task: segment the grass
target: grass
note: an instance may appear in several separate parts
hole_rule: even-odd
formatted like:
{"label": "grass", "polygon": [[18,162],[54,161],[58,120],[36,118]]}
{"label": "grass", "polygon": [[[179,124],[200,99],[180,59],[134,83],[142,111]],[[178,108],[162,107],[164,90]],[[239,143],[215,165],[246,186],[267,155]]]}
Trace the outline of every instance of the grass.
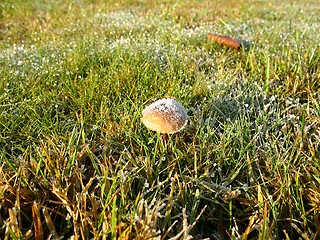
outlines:
{"label": "grass", "polygon": [[[2,239],[212,239],[318,239],[320,232],[320,90],[319,6],[316,2],[292,1],[288,0],[277,3],[270,1],[133,1],[56,1],[1,1],[0,47],[0,235]],[[166,144],[162,143],[160,135],[147,130],[140,121],[142,109],[155,99],[168,96],[176,98],[186,107],[189,117],[187,129],[170,136]],[[225,34],[249,42],[251,47],[238,52],[218,45],[207,38],[207,33]]]}

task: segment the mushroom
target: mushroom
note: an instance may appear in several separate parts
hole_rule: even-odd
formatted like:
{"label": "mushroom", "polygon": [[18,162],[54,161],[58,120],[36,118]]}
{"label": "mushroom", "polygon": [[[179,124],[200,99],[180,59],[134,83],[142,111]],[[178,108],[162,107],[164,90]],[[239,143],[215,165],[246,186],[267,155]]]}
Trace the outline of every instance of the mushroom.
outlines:
{"label": "mushroom", "polygon": [[175,133],[180,131],[186,126],[188,117],[187,113],[185,109],[181,104],[181,103],[171,98],[163,98],[165,99],[160,99],[156,101],[150,105],[145,108],[142,112],[143,117],[141,119],[142,123],[149,129],[158,132],[163,133],[163,140],[167,140],[169,134]]}

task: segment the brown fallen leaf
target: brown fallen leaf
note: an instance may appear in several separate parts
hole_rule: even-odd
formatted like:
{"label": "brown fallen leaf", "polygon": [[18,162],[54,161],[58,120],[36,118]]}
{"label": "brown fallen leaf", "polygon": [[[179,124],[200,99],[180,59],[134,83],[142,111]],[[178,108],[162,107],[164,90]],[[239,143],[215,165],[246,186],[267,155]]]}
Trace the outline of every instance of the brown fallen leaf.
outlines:
{"label": "brown fallen leaf", "polygon": [[225,46],[231,47],[235,49],[235,50],[239,50],[241,47],[241,46],[240,42],[233,38],[229,36],[224,35],[212,34],[208,33],[208,38],[212,40]]}

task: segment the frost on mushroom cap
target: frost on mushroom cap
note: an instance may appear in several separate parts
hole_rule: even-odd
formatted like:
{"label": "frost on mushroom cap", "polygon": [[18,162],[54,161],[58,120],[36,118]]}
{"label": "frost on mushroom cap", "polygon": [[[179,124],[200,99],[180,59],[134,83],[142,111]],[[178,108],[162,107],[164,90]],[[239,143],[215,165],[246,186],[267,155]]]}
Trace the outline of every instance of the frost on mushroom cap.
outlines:
{"label": "frost on mushroom cap", "polygon": [[188,116],[186,111],[184,107],[179,102],[175,100],[170,98],[165,98],[167,99],[162,99],[158,100],[145,108],[142,112],[143,117],[141,119],[145,126],[150,129],[157,132],[164,133],[173,133],[178,132],[183,129],[186,125]]}

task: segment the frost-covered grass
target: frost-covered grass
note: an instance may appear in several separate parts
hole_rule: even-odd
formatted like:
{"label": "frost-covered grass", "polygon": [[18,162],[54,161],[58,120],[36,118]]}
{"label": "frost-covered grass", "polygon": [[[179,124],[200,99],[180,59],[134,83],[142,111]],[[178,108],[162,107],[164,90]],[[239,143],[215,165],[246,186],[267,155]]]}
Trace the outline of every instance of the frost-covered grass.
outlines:
{"label": "frost-covered grass", "polygon": [[[236,1],[123,1],[27,1],[1,1],[0,43],[0,239],[7,239],[214,239],[318,239],[320,232],[320,47],[319,43],[320,7],[315,1]],[[182,132],[170,135],[167,142],[163,142],[159,134],[147,130],[140,121],[143,108],[160,97],[174,97],[184,105],[189,115],[188,125]],[[238,52],[218,45],[207,38],[207,33],[225,34],[247,42],[249,47]]]}

